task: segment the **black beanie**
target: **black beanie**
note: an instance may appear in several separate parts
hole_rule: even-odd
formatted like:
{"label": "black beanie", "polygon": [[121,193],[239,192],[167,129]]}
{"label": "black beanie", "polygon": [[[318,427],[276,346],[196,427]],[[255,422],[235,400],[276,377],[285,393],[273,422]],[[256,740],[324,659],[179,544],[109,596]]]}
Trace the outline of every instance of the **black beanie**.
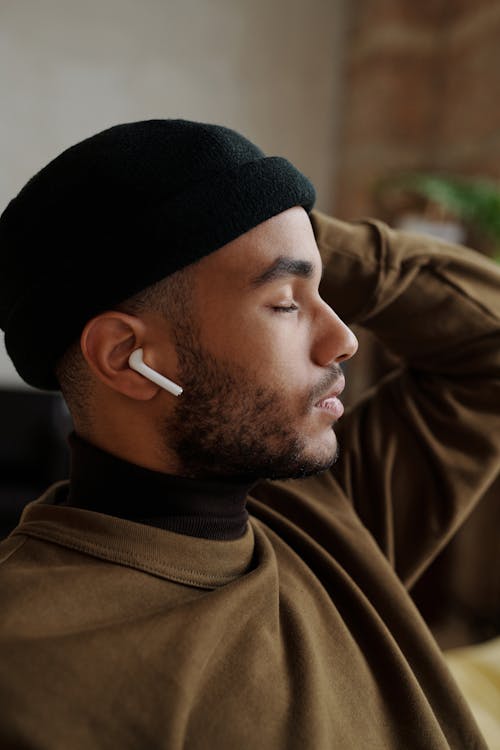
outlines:
{"label": "black beanie", "polygon": [[51,391],[60,388],[53,372],[57,360],[80,334],[88,319],[226,244],[267,219],[294,206],[303,206],[309,213],[316,197],[312,184],[290,163],[282,157],[266,157],[261,150],[235,131],[219,126],[181,120],[151,120],[114,126],[87,139],[64,151],[29,181],[0,217],[0,325],[5,332],[5,346],[20,376],[30,385]]}

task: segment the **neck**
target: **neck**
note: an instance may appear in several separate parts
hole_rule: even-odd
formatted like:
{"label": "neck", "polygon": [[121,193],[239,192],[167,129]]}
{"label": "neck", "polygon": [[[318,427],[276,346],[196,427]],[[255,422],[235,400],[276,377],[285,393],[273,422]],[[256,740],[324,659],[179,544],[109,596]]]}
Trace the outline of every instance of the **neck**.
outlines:
{"label": "neck", "polygon": [[[124,461],[156,472],[174,475],[182,475],[182,471],[178,457],[163,444],[160,449],[158,435],[152,429],[153,419],[145,420],[142,415],[136,420],[133,413],[129,413],[127,420],[127,428],[125,430],[122,422],[111,417],[109,419],[103,414],[99,423],[105,427],[100,430],[93,429],[91,433],[77,427],[77,435],[74,436],[76,440],[80,440],[107,454],[111,455]],[[73,453],[73,445],[70,439],[70,446]],[[136,437],[140,435],[140,440]]]}
{"label": "neck", "polygon": [[211,539],[236,539],[245,532],[247,523],[246,498],[251,484],[223,479],[191,479],[158,471],[133,463],[100,448],[73,434],[70,438],[72,460],[69,493],[65,504],[126,519],[134,522],[155,526],[179,533]]}

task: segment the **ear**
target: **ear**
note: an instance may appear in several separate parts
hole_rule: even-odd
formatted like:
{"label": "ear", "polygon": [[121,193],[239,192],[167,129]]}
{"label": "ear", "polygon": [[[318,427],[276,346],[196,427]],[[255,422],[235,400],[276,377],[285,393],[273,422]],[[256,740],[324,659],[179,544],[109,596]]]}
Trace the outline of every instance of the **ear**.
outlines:
{"label": "ear", "polygon": [[131,353],[138,348],[147,348],[145,343],[147,327],[145,323],[137,317],[116,311],[109,311],[96,316],[87,323],[82,333],[80,342],[83,355],[95,376],[108,387],[130,398],[137,400],[151,400],[161,389],[131,369],[128,362]]}

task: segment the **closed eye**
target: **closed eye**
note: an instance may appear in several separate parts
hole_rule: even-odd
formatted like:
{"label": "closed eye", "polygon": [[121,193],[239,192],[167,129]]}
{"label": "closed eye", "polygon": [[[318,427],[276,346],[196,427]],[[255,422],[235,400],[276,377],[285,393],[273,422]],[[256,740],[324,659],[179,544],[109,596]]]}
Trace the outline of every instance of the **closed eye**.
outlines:
{"label": "closed eye", "polygon": [[273,306],[273,310],[280,313],[289,313],[294,312],[298,310],[298,306],[295,304],[290,304],[292,305],[280,306]]}

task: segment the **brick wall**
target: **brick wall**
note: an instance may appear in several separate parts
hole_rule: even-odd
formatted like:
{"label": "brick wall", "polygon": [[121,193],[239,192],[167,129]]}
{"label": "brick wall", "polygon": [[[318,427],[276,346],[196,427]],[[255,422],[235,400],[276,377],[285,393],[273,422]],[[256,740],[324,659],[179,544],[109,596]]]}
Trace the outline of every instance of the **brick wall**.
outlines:
{"label": "brick wall", "polygon": [[499,178],[500,171],[500,0],[428,0],[424,3],[413,3],[406,0],[360,0],[352,4],[346,62],[343,116],[339,151],[341,156],[334,213],[346,219],[374,212],[372,187],[378,179],[394,172],[417,169],[446,170],[456,174],[479,174]]}

